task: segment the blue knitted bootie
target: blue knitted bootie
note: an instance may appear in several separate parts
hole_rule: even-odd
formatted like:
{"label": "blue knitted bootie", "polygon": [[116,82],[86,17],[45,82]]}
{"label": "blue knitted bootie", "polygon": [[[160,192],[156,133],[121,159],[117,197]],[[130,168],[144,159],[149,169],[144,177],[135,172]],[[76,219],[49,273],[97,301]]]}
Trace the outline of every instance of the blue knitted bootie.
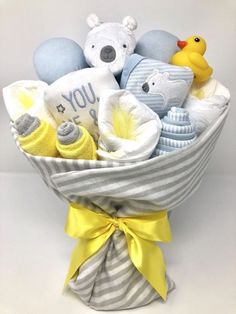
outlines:
{"label": "blue knitted bootie", "polygon": [[172,107],[170,111],[168,111],[167,115],[162,120],[162,130],[160,138],[157,146],[155,151],[155,155],[162,155],[172,151],[178,149],[182,148],[192,143],[196,139],[196,134],[195,125],[193,125],[189,118],[189,113],[183,108]]}

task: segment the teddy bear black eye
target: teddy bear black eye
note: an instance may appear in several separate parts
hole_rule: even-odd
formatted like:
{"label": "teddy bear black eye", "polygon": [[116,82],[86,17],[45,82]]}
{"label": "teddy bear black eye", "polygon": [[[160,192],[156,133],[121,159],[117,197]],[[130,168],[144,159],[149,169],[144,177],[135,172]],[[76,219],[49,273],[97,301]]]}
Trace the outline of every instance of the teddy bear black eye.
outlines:
{"label": "teddy bear black eye", "polygon": [[123,44],[123,48],[127,48],[127,45],[125,44]]}
{"label": "teddy bear black eye", "polygon": [[152,85],[155,85],[154,81],[153,83],[152,81]]}
{"label": "teddy bear black eye", "polygon": [[95,48],[95,45],[92,45],[92,48]]}
{"label": "teddy bear black eye", "polygon": [[200,39],[198,38],[193,39],[196,41],[194,42],[200,42]]}

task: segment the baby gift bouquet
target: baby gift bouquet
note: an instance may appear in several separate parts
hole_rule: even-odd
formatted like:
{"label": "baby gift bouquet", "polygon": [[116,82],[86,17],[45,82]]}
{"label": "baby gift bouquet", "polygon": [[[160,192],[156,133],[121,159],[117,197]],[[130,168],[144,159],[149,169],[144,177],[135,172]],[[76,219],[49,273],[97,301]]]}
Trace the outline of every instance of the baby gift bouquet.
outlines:
{"label": "baby gift bouquet", "polygon": [[137,27],[137,21],[128,15],[121,23],[104,23],[93,13],[87,18],[87,23],[90,28],[83,49],[74,41],[66,38],[52,38],[42,43],[34,52],[34,65],[40,80],[36,81],[24,80],[15,82],[3,89],[4,101],[10,117],[11,130],[18,147],[36,170],[49,188],[68,204],[69,208],[65,230],[68,235],[78,240],[72,255],[64,287],[74,292],[85,304],[97,310],[117,310],[139,307],[158,299],[166,300],[168,294],[176,286],[167,273],[164,258],[158,243],[171,241],[171,232],[167,213],[178,206],[194,193],[200,184],[217,140],[221,132],[229,110],[230,92],[212,76],[213,71],[204,57],[206,42],[202,37],[195,35],[184,41],[165,31],[155,30],[146,33],[136,42],[134,32]]}

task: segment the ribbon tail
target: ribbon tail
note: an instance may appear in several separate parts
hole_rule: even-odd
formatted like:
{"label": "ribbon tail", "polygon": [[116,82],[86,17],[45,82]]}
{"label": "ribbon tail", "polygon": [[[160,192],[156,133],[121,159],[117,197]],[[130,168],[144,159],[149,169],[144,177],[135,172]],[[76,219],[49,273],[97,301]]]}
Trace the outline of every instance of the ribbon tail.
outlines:
{"label": "ribbon tail", "polygon": [[77,244],[73,252],[71,257],[69,269],[64,283],[64,288],[66,287],[69,282],[76,274],[79,270],[80,266],[89,258],[97,252],[99,251],[102,246],[103,246],[114,231],[112,228],[110,231],[95,238],[91,239],[80,239]]}
{"label": "ribbon tail", "polygon": [[166,300],[167,296],[167,284],[165,275],[166,271],[165,264],[163,256],[161,249],[157,246],[155,242],[146,240],[136,236],[131,230],[125,232],[127,240],[128,246],[129,255],[134,265],[138,270],[163,299]]}

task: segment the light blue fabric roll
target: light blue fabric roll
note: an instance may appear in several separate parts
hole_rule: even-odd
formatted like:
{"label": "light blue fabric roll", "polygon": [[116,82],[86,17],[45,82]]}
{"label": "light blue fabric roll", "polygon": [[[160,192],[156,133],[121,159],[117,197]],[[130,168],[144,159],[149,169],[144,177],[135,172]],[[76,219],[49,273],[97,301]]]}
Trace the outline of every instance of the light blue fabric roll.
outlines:
{"label": "light blue fabric roll", "polygon": [[169,152],[182,148],[191,144],[196,138],[196,132],[195,125],[191,122],[189,118],[189,114],[186,110],[182,108],[172,107],[168,114],[162,120],[162,130],[160,138],[156,149],[153,156],[162,155]]}
{"label": "light blue fabric roll", "polygon": [[33,58],[34,66],[38,76],[41,80],[47,82],[49,85],[61,77],[71,72],[79,70],[88,67],[87,63],[86,63],[82,48],[74,41],[70,39],[66,38],[51,38],[41,43],[39,47],[35,50]]}
{"label": "light blue fabric roll", "polygon": [[177,45],[178,38],[172,34],[163,30],[151,30],[143,35],[138,41],[135,49],[135,53],[136,53],[145,57],[146,57],[158,60],[168,63],[173,55],[178,51],[179,51],[179,49]]}

